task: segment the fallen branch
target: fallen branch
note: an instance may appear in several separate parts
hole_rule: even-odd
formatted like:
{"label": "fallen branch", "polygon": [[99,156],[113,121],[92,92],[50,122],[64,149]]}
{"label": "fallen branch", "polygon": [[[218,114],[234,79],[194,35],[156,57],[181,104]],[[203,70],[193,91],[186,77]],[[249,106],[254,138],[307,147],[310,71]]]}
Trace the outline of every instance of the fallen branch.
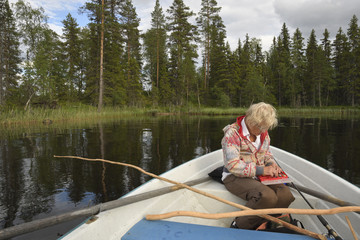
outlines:
{"label": "fallen branch", "polygon": [[198,218],[215,219],[230,218],[242,216],[254,215],[277,214],[285,214],[289,213],[290,214],[323,215],[329,215],[346,212],[350,212],[359,211],[360,207],[356,206],[357,207],[341,207],[329,209],[303,209],[281,208],[262,209],[252,210],[247,210],[239,211],[224,213],[215,213],[217,214],[204,213],[189,211],[175,211],[167,213],[154,215],[147,215],[146,218],[148,220],[158,220],[165,219],[173,217],[182,216],[196,217]]}
{"label": "fallen branch", "polygon": [[[136,169],[145,174],[163,181],[185,188],[189,190],[205,196],[219,201],[234,207],[245,210],[253,210],[247,207],[240,204],[235,203],[200,190],[193,188],[181,183],[150,173],[135,165],[118,162],[102,159],[92,159],[74,156],[53,156],[59,158],[69,158],[95,162],[104,162],[116,165],[119,165],[129,167]],[[301,234],[309,236],[317,239],[326,240],[326,236],[312,232],[305,229],[300,228],[291,224],[274,217],[267,215],[258,215],[261,217],[281,225],[287,228],[297,232]]]}

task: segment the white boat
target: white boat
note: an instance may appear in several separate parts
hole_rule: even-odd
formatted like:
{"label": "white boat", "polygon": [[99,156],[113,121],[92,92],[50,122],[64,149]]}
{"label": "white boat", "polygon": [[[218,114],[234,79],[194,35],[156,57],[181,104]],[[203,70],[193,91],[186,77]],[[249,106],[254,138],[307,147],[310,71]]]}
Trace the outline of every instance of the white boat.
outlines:
{"label": "white boat", "polygon": [[[100,240],[122,239],[126,240],[135,239],[233,239],[254,239],[282,239],[313,239],[306,236],[263,232],[247,230],[233,229],[229,227],[233,219],[231,218],[217,220],[187,217],[175,217],[167,220],[149,221],[144,219],[147,214],[157,214],[175,211],[193,211],[205,213],[221,213],[240,210],[186,189],[176,191],[99,213],[92,221],[85,222],[61,238],[65,240],[93,239]],[[360,189],[356,186],[328,171],[316,165],[297,156],[272,146],[271,151],[283,169],[296,184],[307,187],[327,195],[360,205]],[[179,182],[184,182],[205,177],[213,170],[223,164],[222,150],[218,150],[187,162],[161,175],[163,177]],[[344,216],[348,216],[356,234],[360,236],[360,214],[352,212],[323,216],[343,239],[354,239]],[[245,204],[245,202],[227,191],[222,184],[211,179],[193,187],[236,203]],[[300,220],[307,230],[326,235],[327,230],[314,215],[291,215],[296,219]],[[127,194],[124,198],[172,185],[157,179],[153,179]],[[328,209],[338,206],[310,195],[304,194],[307,200],[317,209]],[[297,191],[291,189],[296,199],[289,208],[310,208]]]}

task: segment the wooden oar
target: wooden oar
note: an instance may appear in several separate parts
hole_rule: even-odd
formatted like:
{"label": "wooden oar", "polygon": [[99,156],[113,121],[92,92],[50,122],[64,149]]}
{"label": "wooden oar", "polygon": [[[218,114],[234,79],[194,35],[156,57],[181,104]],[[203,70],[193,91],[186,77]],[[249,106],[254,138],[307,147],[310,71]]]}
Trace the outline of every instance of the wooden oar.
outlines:
{"label": "wooden oar", "polygon": [[[99,213],[100,211],[104,211],[127,205],[163,195],[177,190],[182,189],[183,188],[176,185],[174,186],[164,187],[162,188],[122,198],[79,210],[69,212],[54,216],[25,223],[11,227],[0,230],[0,240],[6,239],[41,229],[65,222],[83,217],[89,217]],[[185,185],[193,186],[207,181],[211,179],[209,176],[202,178],[186,182]]]}
{"label": "wooden oar", "polygon": [[[341,236],[332,228],[325,218],[321,215],[316,215],[316,216],[323,225],[328,231],[329,235],[331,235],[337,240],[343,240]],[[297,187],[294,182],[291,182],[291,186],[292,184],[295,189],[296,189],[303,198],[307,204],[308,204],[311,209],[315,209],[312,205]]]}
{"label": "wooden oar", "polygon": [[[302,192],[320,199],[334,204],[342,207],[349,206],[360,206],[357,204],[353,203],[342,200],[331,196],[309,188],[303,186],[297,185],[296,184],[297,189],[301,191]],[[293,188],[296,189],[292,184],[287,184],[288,186]],[[357,213],[359,213],[358,211]]]}
{"label": "wooden oar", "polygon": [[[339,234],[332,228],[325,218],[321,215],[316,215],[316,216],[323,225],[328,231],[329,235],[331,235],[337,240],[343,240]],[[311,209],[315,209],[312,205],[302,193],[295,183],[291,181],[290,186],[291,184],[293,188],[297,190],[302,197]],[[276,159],[275,160],[276,164],[281,168],[281,167]]]}

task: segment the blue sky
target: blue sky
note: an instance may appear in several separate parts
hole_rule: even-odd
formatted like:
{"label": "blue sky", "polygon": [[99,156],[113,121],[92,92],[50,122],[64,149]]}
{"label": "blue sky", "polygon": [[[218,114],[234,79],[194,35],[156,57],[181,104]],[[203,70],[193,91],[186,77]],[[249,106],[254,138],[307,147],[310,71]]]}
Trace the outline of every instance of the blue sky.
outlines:
{"label": "blue sky", "polygon": [[[263,50],[268,50],[271,45],[274,36],[278,36],[284,21],[287,25],[291,36],[296,28],[300,29],[306,41],[311,30],[315,29],[317,39],[320,40],[325,28],[329,30],[331,38],[335,36],[340,26],[346,32],[350,20],[354,14],[360,19],[360,0],[217,0],[218,4],[222,9],[220,14],[225,24],[227,32],[227,40],[234,51],[239,38],[243,41],[247,32],[251,38],[255,37],[262,40]],[[86,14],[79,14],[78,10],[87,0],[23,0],[30,3],[34,7],[43,7],[47,16],[49,17],[49,26],[60,35],[62,30],[62,22],[68,13],[71,13],[74,18],[76,18],[80,26],[86,25],[88,21]],[[145,31],[149,28],[151,15],[155,4],[155,0],[132,0],[141,21],[140,30]],[[185,4],[195,13],[199,13],[201,0],[183,0]],[[159,0],[165,13],[174,0]],[[18,0],[9,0],[11,4]]]}

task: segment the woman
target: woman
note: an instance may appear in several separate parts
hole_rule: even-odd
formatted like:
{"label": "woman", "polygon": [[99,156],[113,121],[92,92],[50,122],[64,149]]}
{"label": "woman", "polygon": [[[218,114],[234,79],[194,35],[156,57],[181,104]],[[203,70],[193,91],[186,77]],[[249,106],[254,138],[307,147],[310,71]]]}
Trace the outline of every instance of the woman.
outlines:
{"label": "woman", "polygon": [[[225,186],[230,192],[247,201],[246,206],[253,209],[274,208],[286,208],[295,200],[289,188],[283,184],[265,185],[258,181],[257,176],[264,175],[277,176],[282,171],[275,161],[269,149],[270,143],[270,139],[267,131],[277,126],[277,118],[275,108],[269,104],[261,102],[256,104],[251,105],[244,116],[238,117],[236,122],[223,128],[225,134],[222,140],[222,146],[224,157],[224,171],[222,177],[223,182]],[[231,227],[246,229],[256,229],[261,223],[265,221],[262,217],[255,216],[236,217]]]}

